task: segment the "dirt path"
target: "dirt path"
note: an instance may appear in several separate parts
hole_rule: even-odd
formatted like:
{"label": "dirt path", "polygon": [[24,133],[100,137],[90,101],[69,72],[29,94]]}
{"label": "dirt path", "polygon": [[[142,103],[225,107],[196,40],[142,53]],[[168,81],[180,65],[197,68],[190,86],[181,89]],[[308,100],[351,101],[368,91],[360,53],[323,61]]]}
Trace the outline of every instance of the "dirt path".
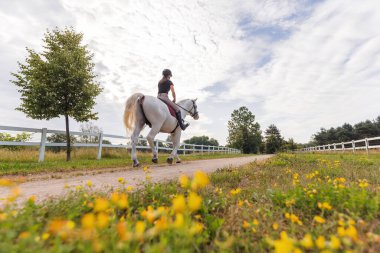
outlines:
{"label": "dirt path", "polygon": [[[42,200],[51,197],[57,197],[64,194],[70,189],[72,189],[79,185],[83,186],[89,181],[91,181],[94,189],[100,189],[120,186],[118,179],[122,178],[128,181],[126,185],[135,187],[145,180],[146,175],[142,167],[137,169],[123,169],[112,172],[108,172],[90,175],[91,174],[67,178],[55,179],[35,180],[22,183],[18,186],[22,194],[19,200],[22,201],[27,199],[32,195],[36,196],[36,200]],[[195,171],[200,170],[209,173],[221,168],[232,167],[236,167],[256,161],[268,159],[271,155],[259,155],[257,156],[204,160],[184,162],[181,164],[162,166],[151,166],[147,168],[152,172],[149,175],[154,183],[155,182],[163,181],[178,178],[180,175],[185,174],[191,176]],[[0,187],[0,204],[2,199],[7,197],[9,193],[9,189]]]}

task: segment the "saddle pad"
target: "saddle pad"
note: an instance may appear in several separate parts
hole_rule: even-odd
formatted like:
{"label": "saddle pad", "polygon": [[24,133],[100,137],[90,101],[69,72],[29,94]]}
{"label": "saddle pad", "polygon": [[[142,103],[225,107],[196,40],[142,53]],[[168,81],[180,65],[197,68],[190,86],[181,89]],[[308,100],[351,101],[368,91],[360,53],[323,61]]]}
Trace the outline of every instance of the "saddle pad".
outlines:
{"label": "saddle pad", "polygon": [[163,100],[159,99],[166,104],[168,108],[171,115],[176,118],[175,110],[167,103]]}

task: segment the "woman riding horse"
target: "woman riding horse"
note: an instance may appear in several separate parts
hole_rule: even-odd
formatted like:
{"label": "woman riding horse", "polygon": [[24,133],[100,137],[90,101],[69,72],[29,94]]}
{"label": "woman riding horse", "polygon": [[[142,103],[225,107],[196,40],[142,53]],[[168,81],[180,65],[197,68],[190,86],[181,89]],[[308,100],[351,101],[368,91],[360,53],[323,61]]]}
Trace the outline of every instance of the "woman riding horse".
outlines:
{"label": "woman riding horse", "polygon": [[[157,97],[162,100],[170,106],[175,110],[176,117],[178,121],[179,125],[182,130],[184,130],[189,126],[189,122],[185,124],[181,116],[181,113],[179,107],[175,104],[176,102],[176,94],[174,89],[174,85],[172,81],[169,79],[172,77],[172,73],[169,69],[165,69],[162,73],[163,76],[161,80],[159,81],[158,86],[158,95]],[[171,92],[173,97],[173,101],[170,100],[168,94],[170,89]]]}

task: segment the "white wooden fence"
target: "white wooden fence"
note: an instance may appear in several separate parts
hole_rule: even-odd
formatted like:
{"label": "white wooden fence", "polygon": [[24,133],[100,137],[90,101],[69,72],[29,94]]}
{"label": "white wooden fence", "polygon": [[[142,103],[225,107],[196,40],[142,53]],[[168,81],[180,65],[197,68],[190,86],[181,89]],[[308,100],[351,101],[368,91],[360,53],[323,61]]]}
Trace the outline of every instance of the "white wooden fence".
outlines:
{"label": "white wooden fence", "polygon": [[[47,142],[47,134],[66,134],[66,131],[56,130],[50,130],[46,128],[39,129],[33,128],[27,128],[8,126],[0,126],[0,130],[21,132],[36,133],[42,134],[39,142],[34,141],[28,142],[6,141],[0,141],[0,146],[39,146],[39,162],[44,161],[46,147],[66,147],[66,143],[51,143]],[[98,150],[97,155],[97,159],[101,159],[102,153],[102,148],[124,148],[131,149],[131,144],[104,144],[102,139],[106,138],[127,140],[131,137],[100,133],[90,133],[70,131],[70,135],[85,136],[94,136],[98,137],[98,143],[73,143],[71,147],[96,147]],[[187,152],[214,153],[241,153],[240,150],[235,149],[222,146],[199,145],[182,143],[179,149],[184,155]],[[155,145],[158,150],[171,150],[172,148],[165,146],[159,146],[159,142],[168,145],[173,143],[156,139],[155,141]],[[142,150],[151,148],[147,144],[146,146],[139,145],[135,148]],[[147,142],[146,138],[139,138],[139,141],[143,140]]]}
{"label": "white wooden fence", "polygon": [[358,150],[366,150],[367,154],[368,154],[370,149],[380,149],[380,137],[373,137],[371,138],[367,138],[359,140],[353,140],[348,142],[336,143],[324,145],[309,147],[301,149],[302,152],[317,152],[336,151],[350,151],[354,152]]}

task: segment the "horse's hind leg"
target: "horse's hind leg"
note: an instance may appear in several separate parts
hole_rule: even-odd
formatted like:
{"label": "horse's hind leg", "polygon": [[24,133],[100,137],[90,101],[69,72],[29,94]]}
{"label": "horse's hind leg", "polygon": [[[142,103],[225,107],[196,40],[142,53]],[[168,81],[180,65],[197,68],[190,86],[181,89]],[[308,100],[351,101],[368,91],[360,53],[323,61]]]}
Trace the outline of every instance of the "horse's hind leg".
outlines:
{"label": "horse's hind leg", "polygon": [[176,163],[181,163],[181,161],[178,155],[178,149],[180,145],[181,130],[177,129],[179,131],[177,131],[172,134],[171,134],[173,145],[173,150],[169,157],[168,156],[167,162],[170,164],[172,164],[174,158],[176,158]]}
{"label": "horse's hind leg", "polygon": [[144,126],[144,123],[140,122],[136,122],[134,131],[133,132],[131,136],[132,148],[132,152],[131,152],[133,164],[133,167],[137,167],[140,165],[137,158],[136,146],[138,143],[138,141],[139,135]]}
{"label": "horse's hind leg", "polygon": [[157,150],[154,145],[154,140],[155,136],[159,133],[162,124],[158,125],[160,126],[154,125],[152,125],[152,127],[148,135],[147,136],[147,140],[152,150],[153,157],[152,158],[152,162],[157,164],[158,160]]}

